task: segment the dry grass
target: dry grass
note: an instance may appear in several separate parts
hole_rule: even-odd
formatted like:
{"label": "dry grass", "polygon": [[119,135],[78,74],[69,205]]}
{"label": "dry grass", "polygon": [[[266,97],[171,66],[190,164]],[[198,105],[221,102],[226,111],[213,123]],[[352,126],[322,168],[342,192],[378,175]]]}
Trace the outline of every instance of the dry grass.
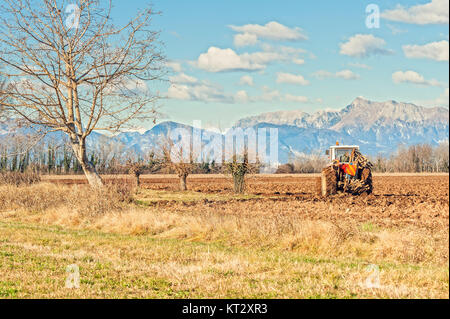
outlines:
{"label": "dry grass", "polygon": [[[355,297],[424,298],[448,298],[448,259],[449,253],[448,212],[433,222],[422,224],[405,219],[389,224],[389,217],[378,216],[361,220],[345,217],[345,212],[352,217],[348,209],[331,205],[327,202],[276,201],[253,195],[220,198],[215,195],[206,196],[195,192],[182,193],[142,190],[134,195],[138,200],[127,204],[128,193],[113,186],[96,191],[84,186],[69,186],[44,184],[17,187],[0,185],[0,259],[2,259],[0,290],[7,297],[226,297],[347,298]],[[79,291],[69,291],[62,288],[65,266],[74,262],[84,269],[85,283]],[[369,263],[380,267],[380,287],[374,290],[364,287]],[[30,286],[26,284],[38,275],[39,271],[45,272],[49,283],[42,279]],[[320,219],[313,219],[302,213],[311,205]],[[39,269],[41,263],[47,264],[51,268]],[[31,259],[20,267],[20,260]]]}
{"label": "dry grass", "polygon": [[0,210],[16,210],[20,209],[32,212],[45,212],[50,209],[54,210],[58,210],[64,214],[68,212],[72,212],[82,216],[97,216],[122,209],[126,203],[130,203],[132,199],[131,194],[131,188],[126,184],[107,185],[106,187],[99,189],[92,189],[88,187],[76,185],[72,187],[68,186],[62,187],[57,185],[46,183],[23,186],[7,185],[0,185]]}
{"label": "dry grass", "polygon": [[39,174],[31,172],[12,172],[8,171],[6,172],[0,172],[0,185],[12,185],[16,186],[25,185],[30,185],[41,182],[41,177]]}

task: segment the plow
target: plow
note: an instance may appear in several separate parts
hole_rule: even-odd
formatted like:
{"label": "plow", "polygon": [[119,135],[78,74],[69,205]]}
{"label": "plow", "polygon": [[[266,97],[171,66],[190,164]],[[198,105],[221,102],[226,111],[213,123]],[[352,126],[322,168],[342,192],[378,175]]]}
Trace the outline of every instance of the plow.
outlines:
{"label": "plow", "polygon": [[340,146],[337,141],[336,146],[331,147],[326,152],[330,159],[330,164],[323,169],[321,175],[317,180],[317,194],[324,197],[340,193],[348,193],[356,196],[364,194],[371,194],[373,190],[372,179],[372,169],[373,165],[359,150],[359,146],[353,145],[346,145]]}

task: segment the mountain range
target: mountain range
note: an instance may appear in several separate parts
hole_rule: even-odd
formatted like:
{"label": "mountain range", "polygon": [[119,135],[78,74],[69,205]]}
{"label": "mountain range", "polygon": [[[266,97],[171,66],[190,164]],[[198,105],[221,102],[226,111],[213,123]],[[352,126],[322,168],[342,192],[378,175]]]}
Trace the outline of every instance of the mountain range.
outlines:
{"label": "mountain range", "polygon": [[[409,145],[423,143],[436,145],[449,139],[449,112],[448,108],[438,107],[428,108],[409,103],[404,103],[393,101],[375,102],[359,97],[341,110],[321,110],[311,114],[299,110],[271,112],[244,118],[236,122],[234,128],[277,128],[279,144],[278,149],[279,162],[284,163],[295,157],[313,153],[323,154],[324,150],[338,141],[342,144],[355,144],[360,146],[362,152],[369,155],[383,154],[388,155],[394,152],[400,144]],[[139,153],[148,151],[155,147],[162,136],[177,128],[183,128],[191,130],[191,126],[170,121],[166,121],[156,125],[151,129],[142,133],[136,132],[123,132],[113,137],[127,148]],[[91,147],[98,147],[104,137],[98,133],[91,136],[89,142]],[[4,124],[0,124],[0,138],[8,131]]]}
{"label": "mountain range", "polygon": [[428,108],[409,103],[404,103],[393,101],[375,102],[359,97],[341,110],[326,111],[321,110],[311,114],[300,111],[285,111],[265,113],[257,116],[248,117],[240,120],[235,125],[239,127],[247,127],[260,126],[267,123],[279,129],[280,153],[285,157],[287,152],[294,154],[310,153],[318,149],[323,150],[338,141],[342,144],[355,144],[360,145],[362,152],[371,155],[382,154],[387,155],[396,151],[400,144],[409,145],[423,143],[428,143],[432,145],[436,145],[449,139],[449,112],[448,108],[438,107]]}

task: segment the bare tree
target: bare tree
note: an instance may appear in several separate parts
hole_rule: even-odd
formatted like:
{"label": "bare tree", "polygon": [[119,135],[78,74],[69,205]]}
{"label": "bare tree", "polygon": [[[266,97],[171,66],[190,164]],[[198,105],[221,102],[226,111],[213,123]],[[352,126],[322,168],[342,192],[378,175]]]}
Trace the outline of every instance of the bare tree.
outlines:
{"label": "bare tree", "polygon": [[174,172],[178,175],[179,179],[179,191],[187,191],[187,178],[189,174],[193,173],[196,166],[194,159],[197,157],[193,153],[191,142],[184,145],[176,145],[170,137],[166,137],[161,139],[164,141],[159,144],[159,151],[162,157],[161,166],[169,171]]}
{"label": "bare tree", "polygon": [[111,17],[112,1],[102,0],[3,0],[0,9],[2,13],[0,20],[0,61],[4,66],[0,72],[10,80],[8,86],[0,91],[0,95],[6,97],[5,107],[17,116],[51,131],[61,131],[68,135],[74,153],[91,185],[103,185],[101,178],[87,156],[86,139],[95,130],[116,132],[126,127],[136,125],[136,121],[156,118],[155,103],[159,98],[158,94],[146,86],[147,82],[161,79],[163,75],[163,65],[164,59],[159,49],[158,33],[149,29],[153,13],[149,8],[141,11],[127,23],[121,26],[114,25]]}
{"label": "bare tree", "polygon": [[232,158],[224,162],[224,169],[225,173],[231,174],[233,180],[233,184],[234,192],[238,194],[244,193],[246,189],[246,176],[250,174],[254,174],[258,172],[262,166],[258,159],[257,159],[256,163],[249,163],[250,153],[246,147],[243,152],[237,154],[233,154]]}
{"label": "bare tree", "polygon": [[436,148],[434,152],[436,171],[443,172],[449,172],[449,144],[448,139],[447,141],[441,142]]}

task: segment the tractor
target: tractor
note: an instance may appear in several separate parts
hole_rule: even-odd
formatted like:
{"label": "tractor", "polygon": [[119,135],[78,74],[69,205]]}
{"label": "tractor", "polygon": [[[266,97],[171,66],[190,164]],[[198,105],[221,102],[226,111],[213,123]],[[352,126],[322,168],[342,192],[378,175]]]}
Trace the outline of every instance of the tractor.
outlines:
{"label": "tractor", "polygon": [[324,197],[344,192],[356,195],[367,194],[371,194],[373,189],[372,182],[372,169],[373,165],[366,157],[361,154],[357,145],[340,145],[337,141],[335,146],[331,146],[326,152],[331,163],[322,170],[321,176],[317,181],[317,191],[319,195]]}

